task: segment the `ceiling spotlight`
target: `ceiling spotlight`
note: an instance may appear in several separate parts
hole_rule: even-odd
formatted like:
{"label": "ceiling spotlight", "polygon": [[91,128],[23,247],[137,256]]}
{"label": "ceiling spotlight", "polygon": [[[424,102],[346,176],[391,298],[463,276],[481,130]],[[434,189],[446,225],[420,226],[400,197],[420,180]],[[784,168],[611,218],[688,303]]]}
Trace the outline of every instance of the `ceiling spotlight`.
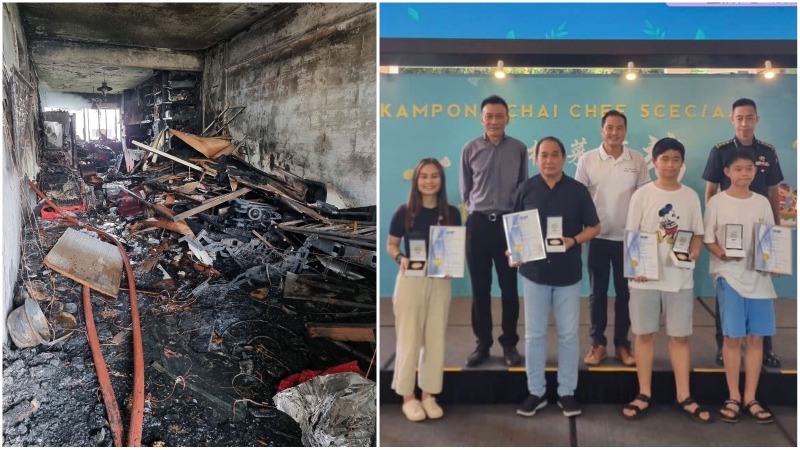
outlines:
{"label": "ceiling spotlight", "polygon": [[776,71],[772,68],[772,64],[771,61],[767,60],[766,62],[765,60],[765,68],[762,73],[765,79],[773,79],[776,75]]}
{"label": "ceiling spotlight", "polygon": [[113,90],[110,86],[109,88],[104,78],[104,80],[99,88],[97,88],[97,91],[100,91],[103,95],[105,99],[105,97],[107,93]]}
{"label": "ceiling spotlight", "polygon": [[496,79],[503,79],[506,77],[506,73],[504,70],[504,64],[502,60],[498,60],[497,66],[494,72],[493,73]]}
{"label": "ceiling spotlight", "polygon": [[631,60],[627,65],[627,69],[625,73],[625,77],[627,80],[632,81],[636,80],[638,76],[634,68],[634,64]]}

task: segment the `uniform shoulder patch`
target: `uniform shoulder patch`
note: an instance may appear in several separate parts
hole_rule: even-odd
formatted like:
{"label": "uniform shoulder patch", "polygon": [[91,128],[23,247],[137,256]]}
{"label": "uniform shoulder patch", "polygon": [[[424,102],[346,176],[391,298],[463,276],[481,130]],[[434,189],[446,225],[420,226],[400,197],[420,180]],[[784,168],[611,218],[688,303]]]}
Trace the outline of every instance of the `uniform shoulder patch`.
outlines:
{"label": "uniform shoulder patch", "polygon": [[756,143],[757,143],[773,151],[775,151],[775,147],[772,144],[756,139]]}
{"label": "uniform shoulder patch", "polygon": [[720,148],[731,144],[734,142],[734,139],[730,139],[725,141],[717,143],[714,147],[716,148]]}

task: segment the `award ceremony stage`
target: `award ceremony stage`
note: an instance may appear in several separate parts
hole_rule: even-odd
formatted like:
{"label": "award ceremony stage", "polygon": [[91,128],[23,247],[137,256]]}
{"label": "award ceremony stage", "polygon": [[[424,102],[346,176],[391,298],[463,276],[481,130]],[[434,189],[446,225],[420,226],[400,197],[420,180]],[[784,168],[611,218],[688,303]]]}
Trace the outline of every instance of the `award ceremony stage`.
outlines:
{"label": "award ceremony stage", "polygon": [[[557,345],[552,313],[548,338],[546,378],[548,406],[529,419],[515,414],[516,407],[528,394],[524,363],[524,314],[520,313],[518,350],[523,357],[520,367],[507,367],[502,360],[502,350],[496,340],[500,332],[500,299],[493,297],[494,340],[490,360],[476,368],[464,368],[464,362],[476,345],[471,326],[471,297],[457,297],[452,300],[446,337],[445,371],[443,391],[437,397],[445,412],[445,418],[414,423],[407,421],[400,410],[401,399],[391,388],[396,340],[391,297],[380,299],[380,446],[545,446],[666,446],[709,445],[748,446],[796,446],[797,422],[797,312],[795,299],[776,299],[777,336],[773,338],[773,348],[783,362],[780,369],[763,368],[757,398],[774,412],[776,424],[760,426],[744,414],[737,425],[719,422],[709,425],[690,420],[675,408],[675,387],[668,354],[668,339],[662,327],[656,338],[651,411],[639,421],[626,421],[621,414],[621,405],[632,400],[638,391],[635,368],[622,366],[613,356],[613,297],[609,298],[608,326],[606,332],[609,356],[600,366],[588,367],[581,361],[590,348],[588,298],[581,298],[579,382],[575,395],[583,410],[583,415],[567,419],[556,405]],[[701,405],[709,407],[716,419],[720,407],[728,396],[724,370],[715,363],[714,298],[695,299],[692,335],[689,339],[691,350],[691,394]]]}

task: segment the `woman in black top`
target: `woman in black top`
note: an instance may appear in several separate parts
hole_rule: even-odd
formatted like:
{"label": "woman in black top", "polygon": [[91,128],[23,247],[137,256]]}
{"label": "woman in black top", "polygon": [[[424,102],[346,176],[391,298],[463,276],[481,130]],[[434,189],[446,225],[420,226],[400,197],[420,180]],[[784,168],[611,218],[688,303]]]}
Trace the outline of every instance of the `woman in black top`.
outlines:
{"label": "woman in black top", "polygon": [[[391,386],[404,400],[402,409],[407,418],[412,421],[440,418],[444,414],[433,395],[440,393],[442,388],[444,356],[444,340],[451,295],[451,283],[449,279],[429,278],[419,272],[426,264],[417,260],[426,258],[429,245],[429,230],[432,225],[461,225],[460,211],[447,203],[444,169],[435,158],[427,158],[420,161],[415,168],[408,202],[397,209],[391,220],[387,249],[389,255],[400,265],[393,300],[397,339],[394,378]],[[422,391],[421,401],[415,397],[415,382],[417,367],[419,368],[419,386]],[[424,258],[410,254],[411,246],[425,250]],[[400,240],[404,240],[405,253],[400,251]],[[418,276],[405,272],[410,269]],[[416,256],[412,262],[409,256]]]}

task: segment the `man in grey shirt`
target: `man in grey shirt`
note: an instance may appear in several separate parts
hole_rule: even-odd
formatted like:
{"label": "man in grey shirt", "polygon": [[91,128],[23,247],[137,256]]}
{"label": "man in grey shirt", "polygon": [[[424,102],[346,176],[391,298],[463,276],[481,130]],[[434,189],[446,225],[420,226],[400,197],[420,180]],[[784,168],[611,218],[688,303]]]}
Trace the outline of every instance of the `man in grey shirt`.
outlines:
{"label": "man in grey shirt", "polygon": [[520,365],[521,358],[516,348],[518,341],[517,326],[519,311],[516,270],[510,267],[505,253],[507,249],[502,219],[502,215],[513,211],[516,188],[528,178],[528,165],[527,148],[522,142],[504,134],[509,121],[508,105],[500,96],[492,95],[481,102],[481,123],[486,131],[483,135],[466,143],[462,150],[460,170],[460,190],[463,202],[469,214],[466,223],[467,233],[466,256],[471,280],[473,297],[472,310],[472,327],[477,339],[477,349],[467,358],[466,367],[475,367],[488,359],[493,342],[491,308],[492,262],[495,266],[501,291],[502,307],[502,333],[498,340],[503,348],[504,362],[510,366]]}

